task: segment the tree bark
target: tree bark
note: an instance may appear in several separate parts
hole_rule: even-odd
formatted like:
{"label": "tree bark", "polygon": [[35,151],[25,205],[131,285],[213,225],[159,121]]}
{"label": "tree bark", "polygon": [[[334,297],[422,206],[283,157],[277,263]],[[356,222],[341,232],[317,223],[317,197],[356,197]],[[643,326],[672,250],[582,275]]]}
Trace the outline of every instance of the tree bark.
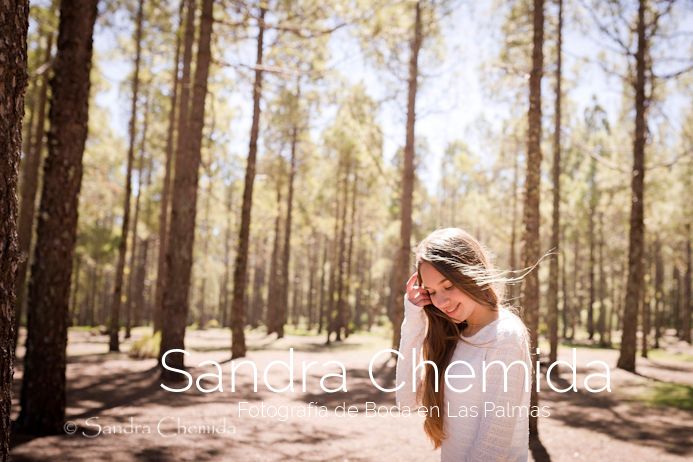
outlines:
{"label": "tree bark", "polygon": [[[165,170],[161,198],[159,217],[159,252],[157,262],[157,276],[153,320],[153,328],[154,332],[160,331],[162,322],[163,288],[165,279],[166,247],[169,229],[168,222],[170,212],[169,207],[173,160],[174,156],[174,135],[178,112],[176,110],[178,106],[179,74],[181,39],[181,30],[183,26],[183,13],[186,0],[180,0],[179,9],[179,26],[176,35],[176,41],[172,81],[171,108],[170,106],[165,153],[166,151]],[[186,32],[186,44],[189,37],[190,43],[190,47],[187,57],[187,76],[184,69],[184,78],[187,85],[189,80],[192,40],[192,27],[187,27]],[[191,30],[190,36],[187,35],[187,30]],[[192,16],[188,15],[188,20],[192,20]]]}
{"label": "tree bark", "polygon": [[37,225],[37,238],[28,291],[28,333],[20,404],[21,408],[17,423],[21,431],[37,435],[62,434],[65,413],[67,320],[73,256],[76,238],[79,195],[83,170],[82,161],[88,128],[88,112],[93,29],[97,13],[97,0],[62,0],[60,8],[60,20],[54,71],[51,81],[51,103],[49,113],[48,153],[44,163],[43,182]]}
{"label": "tree bark", "polygon": [[643,264],[642,260],[644,233],[644,180],[646,129],[646,122],[645,73],[647,50],[645,15],[647,7],[646,0],[640,0],[638,9],[636,67],[635,96],[635,125],[633,151],[633,162],[631,186],[631,206],[629,240],[628,273],[624,306],[622,337],[617,367],[632,372],[636,372],[636,334],[638,323],[638,310],[643,280]]}
{"label": "tree bark", "polygon": [[[184,340],[187,318],[189,311],[189,295],[191,279],[200,160],[208,76],[211,59],[211,38],[213,23],[213,0],[203,0],[202,5],[197,57],[189,121],[187,130],[179,130],[179,140],[184,142],[184,149],[177,153],[175,166],[174,187],[172,193],[170,233],[167,247],[161,344],[159,356],[171,349],[184,349]],[[184,368],[183,354],[177,354],[170,358],[170,364],[180,369]],[[162,368],[161,375],[164,380],[173,378],[170,373]],[[182,97],[181,118],[184,117],[184,98]],[[194,14],[194,5],[190,4],[189,14]]]}
{"label": "tree bark", "polygon": [[348,302],[351,289],[352,265],[352,260],[354,245],[356,213],[358,180],[358,175],[359,167],[357,162],[354,174],[353,185],[352,190],[349,233],[348,244],[346,258],[346,269],[345,288],[343,318],[342,322],[345,338],[348,338],[350,331],[349,325],[352,318],[351,310]]}
{"label": "tree bark", "polygon": [[672,282],[669,295],[671,307],[671,315],[670,325],[673,325],[676,331],[676,337],[681,338],[682,329],[681,331],[680,301],[681,287],[680,272],[675,262],[674,261],[672,272]]}
{"label": "tree bark", "polygon": [[232,305],[232,358],[244,357],[246,353],[246,348],[244,332],[245,319],[244,312],[244,306],[247,278],[247,268],[253,188],[256,170],[257,144],[259,133],[260,111],[261,113],[260,103],[262,92],[262,77],[263,43],[265,27],[264,20],[266,9],[261,6],[258,22],[258,29],[255,78],[253,89],[253,112],[249,146],[249,152],[247,160],[239,237],[239,245],[234,272],[234,283]]}
{"label": "tree bark", "polygon": [[[27,272],[31,259],[31,250],[33,238],[34,222],[39,175],[45,130],[45,118],[48,83],[47,72],[39,81],[35,131],[33,135],[29,134],[29,138],[33,140],[27,144],[29,148],[26,152],[22,164],[21,199],[19,212],[18,231],[20,259],[16,283],[16,294],[17,300],[16,305],[14,339],[14,349],[16,349],[18,336],[22,313],[25,309]],[[49,62],[51,57],[53,34],[48,32],[44,61]],[[33,128],[30,123],[29,131]]]}
{"label": "tree bark", "polygon": [[408,85],[406,140],[404,151],[404,162],[402,172],[402,191],[400,209],[400,238],[399,247],[393,266],[393,276],[391,282],[391,302],[390,313],[392,313],[393,333],[392,346],[393,350],[399,348],[401,332],[400,327],[404,316],[403,307],[404,286],[411,269],[410,264],[413,190],[414,175],[415,139],[416,105],[416,98],[418,83],[418,59],[423,39],[421,11],[421,6],[418,0],[415,5],[415,16],[413,36],[410,45],[410,55]]}
{"label": "tree bark", "polygon": [[221,320],[222,327],[230,327],[228,308],[228,291],[230,256],[231,245],[230,243],[232,224],[231,225],[233,190],[233,186],[232,183],[229,187],[226,205],[226,211],[227,217],[224,236],[224,269],[222,281],[220,289],[221,306],[222,314],[221,313],[222,322]]}
{"label": "tree bark", "polygon": [[[560,261],[561,275],[562,299],[562,308],[561,312],[562,320],[562,338],[564,339],[568,338],[568,329],[570,317],[570,305],[567,278],[567,266],[568,262],[567,257],[567,252],[564,252]],[[567,243],[566,234],[566,226],[564,223],[562,241]]]}
{"label": "tree bark", "polygon": [[[519,154],[513,155],[513,177],[512,200],[511,236],[510,247],[510,256],[509,263],[511,271],[517,269],[516,235],[517,233],[517,203],[519,175]],[[509,287],[509,294],[510,300],[515,304],[518,293],[517,285],[513,284]]]}
{"label": "tree bark", "polygon": [[557,50],[555,80],[556,78],[554,128],[554,145],[552,173],[553,183],[553,200],[551,248],[557,254],[550,260],[548,298],[548,324],[550,343],[549,363],[557,361],[558,339],[558,285],[559,273],[558,268],[560,251],[560,183],[561,161],[561,80],[562,48],[563,6],[563,0],[558,0]]}
{"label": "tree bark", "polygon": [[594,325],[595,282],[596,255],[595,252],[595,226],[594,219],[598,202],[597,196],[596,175],[596,160],[591,157],[590,164],[589,183],[590,187],[589,200],[588,230],[589,250],[589,297],[587,319],[588,340],[593,340],[595,330]]}
{"label": "tree bark", "polygon": [[[524,225],[522,255],[523,267],[532,267],[539,258],[540,234],[539,236],[540,218],[539,208],[540,200],[540,181],[542,156],[541,147],[541,82],[543,70],[543,52],[544,4],[543,0],[533,0],[533,28],[532,67],[529,80],[529,99],[526,178],[525,183]],[[526,277],[524,281],[522,298],[523,302],[523,316],[530,333],[530,348],[533,352],[538,346],[539,304],[540,295],[539,286],[539,280],[537,271],[532,271]],[[531,406],[538,406],[538,396],[535,383],[536,377],[532,376]],[[538,435],[538,428],[536,415],[531,415],[529,421],[529,430],[531,435]]]}
{"label": "tree bark", "polygon": [[0,86],[3,90],[0,94],[0,181],[0,402],[0,461],[9,461],[10,425],[15,342],[16,336],[14,318],[18,316],[14,308],[16,300],[15,285],[20,257],[17,232],[17,217],[18,211],[17,194],[17,174],[22,148],[22,125],[24,114],[24,96],[28,80],[27,69],[27,39],[29,8],[29,2],[25,1],[5,2],[0,8],[0,34],[11,39],[0,40]]}
{"label": "tree bark", "polygon": [[599,237],[598,248],[599,270],[599,312],[597,324],[597,331],[599,335],[599,345],[603,347],[607,347],[606,335],[605,331],[606,327],[606,277],[604,269],[604,232],[603,213],[599,212]]}
{"label": "tree bark", "polygon": [[662,324],[663,306],[663,280],[664,274],[663,263],[661,253],[661,242],[657,236],[655,243],[655,291],[654,336],[654,348],[659,348],[662,334],[661,330]]}
{"label": "tree bark", "polygon": [[[212,193],[212,188],[211,177],[209,180],[207,192],[205,199],[203,240],[201,258],[204,266],[208,253],[208,243],[211,237],[209,219],[210,201]],[[205,329],[207,321],[206,304],[206,294],[207,272],[205,267],[203,266],[200,277],[201,280],[199,300],[199,306],[198,329]]]}
{"label": "tree bark", "polygon": [[325,267],[327,263],[328,251],[328,244],[329,240],[325,237],[323,240],[323,253],[320,268],[319,296],[318,307],[318,327],[317,334],[320,335],[323,329],[324,315],[325,283]]}
{"label": "tree bark", "polygon": [[145,103],[144,118],[139,157],[138,163],[137,188],[137,192],[135,200],[135,207],[132,228],[132,247],[130,255],[128,286],[128,292],[126,306],[125,338],[130,338],[131,334],[132,314],[136,296],[138,296],[136,287],[136,281],[138,261],[138,229],[143,183],[142,179],[145,170],[144,159],[146,150],[145,146],[148,128],[148,112],[149,108],[148,103]]}
{"label": "tree bark", "polygon": [[[284,335],[284,325],[287,321],[287,313],[289,285],[289,267],[291,251],[290,245],[292,221],[293,202],[294,190],[294,182],[296,174],[296,164],[298,137],[298,129],[295,124],[292,129],[289,178],[288,179],[288,188],[286,217],[284,231],[284,238],[281,277],[281,295],[277,323],[277,338],[282,338]],[[300,98],[300,86],[295,97]]]}
{"label": "tree bark", "polygon": [[690,344],[691,342],[691,313],[692,309],[691,302],[691,290],[692,268],[691,245],[691,228],[690,224],[686,224],[686,234],[687,238],[685,246],[686,250],[686,268],[684,284],[683,308],[682,313],[683,317],[682,322],[682,328],[683,332],[682,339]]}
{"label": "tree bark", "polygon": [[344,328],[346,306],[344,292],[345,266],[346,236],[346,225],[348,205],[348,179],[350,175],[352,159],[345,159],[346,170],[343,175],[340,190],[342,194],[341,202],[341,214],[339,218],[339,240],[336,264],[337,276],[337,289],[336,310],[333,329],[336,335],[335,341],[342,341],[342,332]]}
{"label": "tree bark", "polygon": [[141,56],[143,12],[144,0],[139,0],[136,21],[136,32],[135,36],[136,50],[132,87],[131,112],[129,126],[129,145],[127,157],[125,192],[123,207],[123,217],[119,244],[112,304],[109,328],[109,351],[114,352],[119,351],[119,340],[120,314],[122,299],[124,272],[130,221],[130,202],[132,191],[131,179],[136,137],[137,110],[139,87],[139,76]]}
{"label": "tree bark", "polygon": [[270,272],[268,294],[268,306],[265,319],[265,323],[267,328],[267,334],[278,333],[278,320],[280,284],[277,282],[280,278],[279,260],[280,244],[281,236],[280,232],[281,210],[281,185],[279,181],[277,183],[277,213],[275,218],[274,235],[270,267]]}

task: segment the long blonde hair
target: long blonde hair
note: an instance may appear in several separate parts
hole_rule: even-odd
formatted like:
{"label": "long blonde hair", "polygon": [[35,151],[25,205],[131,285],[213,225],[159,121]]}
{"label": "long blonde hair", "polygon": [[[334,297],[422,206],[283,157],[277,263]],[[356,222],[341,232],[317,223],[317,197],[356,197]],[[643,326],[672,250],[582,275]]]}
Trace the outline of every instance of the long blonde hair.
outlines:
{"label": "long blonde hair", "polygon": [[[489,251],[477,240],[464,230],[457,228],[443,228],[435,231],[428,235],[416,248],[416,267],[419,274],[418,281],[421,285],[420,264],[426,261],[456,286],[477,302],[493,310],[497,310],[502,302],[505,282],[516,280],[504,276],[504,272],[495,270],[492,265]],[[443,382],[443,374],[461,337],[461,332],[466,326],[466,322],[457,323],[432,304],[423,307],[428,320],[428,330],[423,345],[423,359],[435,363],[438,369],[438,378],[430,368],[425,371],[423,385],[418,392],[422,404],[428,409],[444,409],[444,386],[439,386],[437,392],[435,385]],[[436,449],[445,437],[443,417],[440,412],[427,412],[423,428]]]}

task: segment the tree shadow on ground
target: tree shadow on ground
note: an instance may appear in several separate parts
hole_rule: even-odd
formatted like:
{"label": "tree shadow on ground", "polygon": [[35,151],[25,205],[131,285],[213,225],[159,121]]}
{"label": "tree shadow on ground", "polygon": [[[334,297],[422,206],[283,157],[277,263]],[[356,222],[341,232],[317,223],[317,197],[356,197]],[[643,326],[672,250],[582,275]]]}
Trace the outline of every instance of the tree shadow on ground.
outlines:
{"label": "tree shadow on ground", "polygon": [[[314,402],[320,405],[332,407],[344,404],[357,406],[360,412],[364,411],[366,402],[372,402],[391,405],[395,404],[395,392],[386,393],[380,390],[373,384],[367,369],[350,369],[347,373],[347,392],[323,393],[305,393],[301,396],[301,400],[307,403]],[[381,388],[389,389],[394,387],[396,370],[395,368],[396,362],[391,358],[378,365],[374,366],[373,373],[374,379]]]}
{"label": "tree shadow on ground", "polygon": [[[610,437],[625,441],[662,449],[672,454],[685,455],[693,449],[690,438],[693,428],[690,424],[684,425],[673,425],[670,419],[642,418],[646,416],[663,417],[679,411],[648,407],[636,401],[621,397],[616,398],[606,393],[593,393],[579,389],[575,392],[560,393],[542,389],[542,401],[550,403],[563,412],[554,412],[551,418],[564,422],[566,426],[581,428],[606,434]],[[552,373],[552,380],[555,386],[561,389],[569,388],[570,382],[564,378],[555,378]]]}

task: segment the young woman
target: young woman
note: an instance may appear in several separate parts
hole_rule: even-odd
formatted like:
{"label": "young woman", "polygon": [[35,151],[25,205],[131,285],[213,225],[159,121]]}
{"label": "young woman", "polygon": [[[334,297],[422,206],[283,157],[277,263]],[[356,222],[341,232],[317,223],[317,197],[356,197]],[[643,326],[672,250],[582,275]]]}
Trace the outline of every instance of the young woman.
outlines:
{"label": "young woman", "polygon": [[502,303],[502,285],[508,280],[492,267],[488,253],[478,241],[462,229],[448,228],[434,231],[420,243],[416,250],[416,271],[406,284],[405,317],[401,329],[401,339],[396,374],[396,385],[404,384],[397,391],[398,405],[413,408],[424,405],[426,412],[424,430],[436,448],[441,447],[441,461],[525,461],[528,457],[528,423],[532,366],[527,330],[521,319]]}

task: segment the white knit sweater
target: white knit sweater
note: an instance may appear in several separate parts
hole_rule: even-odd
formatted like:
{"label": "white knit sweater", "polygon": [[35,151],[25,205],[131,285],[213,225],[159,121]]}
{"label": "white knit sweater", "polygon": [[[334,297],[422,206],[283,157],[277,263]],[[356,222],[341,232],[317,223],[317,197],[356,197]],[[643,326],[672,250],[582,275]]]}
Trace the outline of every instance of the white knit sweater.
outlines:
{"label": "white knit sweater", "polygon": [[[473,335],[459,340],[450,362],[448,386],[443,377],[439,386],[444,387],[445,408],[439,408],[443,420],[446,437],[442,442],[441,457],[442,462],[461,461],[526,461],[528,457],[528,421],[530,399],[529,384],[525,389],[525,380],[531,381],[531,375],[526,376],[522,361],[526,364],[529,374],[533,373],[526,329],[520,318],[505,308],[501,308],[498,319],[489,324]],[[405,384],[395,393],[399,407],[408,406],[413,409],[421,405],[412,389],[412,348],[416,348],[416,365],[422,360],[421,349],[426,334],[427,318],[422,309],[412,304],[405,296],[405,318],[402,324],[400,352],[396,370],[396,385]],[[504,390],[504,368],[501,364],[489,365],[492,361],[500,361],[507,366],[507,391]],[[486,392],[483,391],[484,361],[486,365]],[[422,386],[421,375],[417,374],[417,390]],[[447,365],[438,366],[443,373]],[[451,377],[455,375],[466,375],[467,377]],[[423,372],[421,366],[416,372]]]}

